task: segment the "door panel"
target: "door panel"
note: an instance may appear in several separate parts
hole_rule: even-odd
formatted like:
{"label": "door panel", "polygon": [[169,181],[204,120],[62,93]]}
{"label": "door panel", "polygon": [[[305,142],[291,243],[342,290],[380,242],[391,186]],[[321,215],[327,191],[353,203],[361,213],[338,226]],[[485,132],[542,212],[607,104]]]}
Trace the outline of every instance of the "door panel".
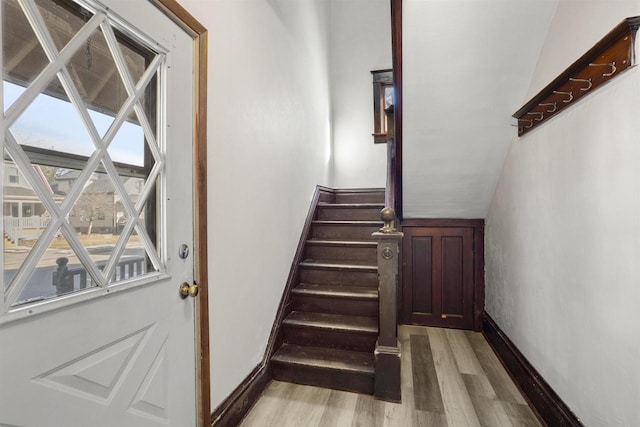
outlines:
{"label": "door panel", "polygon": [[443,291],[442,314],[449,316],[463,316],[464,278],[463,272],[465,261],[463,257],[463,242],[462,237],[447,237],[443,236],[441,239],[442,251],[442,287]]}
{"label": "door panel", "polygon": [[[14,242],[4,239],[3,296],[0,300],[0,425],[61,427],[76,426],[104,427],[195,426],[195,359],[194,298],[181,299],[177,290],[182,282],[193,283],[193,253],[183,259],[178,256],[180,244],[193,248],[192,134],[193,112],[193,40],[149,2],[91,1],[75,3],[47,0],[2,0],[3,28],[3,55],[3,99],[4,171],[16,167],[20,172],[4,185],[5,216],[13,213],[8,198],[19,193],[32,207],[18,219],[4,217],[3,234],[13,233]],[[8,13],[15,13],[24,29],[7,23]],[[29,122],[29,111],[37,107],[39,123]],[[35,106],[39,99],[46,99],[45,106]]]}
{"label": "door panel", "polygon": [[432,242],[433,240],[431,236],[417,236],[412,239],[412,252],[414,259],[421,261],[419,262],[413,262],[409,280],[413,280],[415,284],[412,288],[413,297],[411,301],[411,312],[415,312],[429,314],[433,314],[433,302],[432,297],[433,293],[432,266]]}
{"label": "door panel", "polygon": [[469,227],[413,227],[404,227],[402,289],[402,318],[405,323],[469,329],[473,328],[474,275],[473,228]]}

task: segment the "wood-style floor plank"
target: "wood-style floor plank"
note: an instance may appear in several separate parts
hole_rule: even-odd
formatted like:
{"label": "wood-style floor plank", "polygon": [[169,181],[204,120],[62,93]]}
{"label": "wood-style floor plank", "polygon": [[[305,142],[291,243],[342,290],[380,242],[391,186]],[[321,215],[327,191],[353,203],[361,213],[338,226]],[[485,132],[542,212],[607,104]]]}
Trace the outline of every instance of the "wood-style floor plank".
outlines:
{"label": "wood-style floor plank", "polygon": [[467,331],[466,334],[471,346],[494,389],[499,400],[523,404],[528,404],[513,382],[484,337],[479,333]]}
{"label": "wood-style floor plank", "polygon": [[[274,408],[267,409],[271,416],[263,418],[261,414],[253,414],[253,410],[241,425],[246,426],[262,426],[267,427],[279,425],[298,426],[306,426],[310,427],[317,426],[321,419],[327,403],[331,390],[327,389],[274,381],[269,384],[268,389],[274,384],[279,389],[285,389],[281,392],[286,396],[284,405],[279,406],[277,403]],[[258,402],[262,401],[262,396]]]}
{"label": "wood-style floor plank", "polygon": [[446,415],[441,413],[437,413],[422,411],[415,411],[411,424],[404,424],[400,425],[403,426],[430,427],[445,427],[448,425]]}
{"label": "wood-style floor plank", "polygon": [[427,328],[428,334],[432,349],[434,362],[449,427],[456,427],[463,426],[472,427],[481,426],[461,375],[457,368],[457,366],[444,330],[443,329]]}
{"label": "wood-style floor plank", "polygon": [[355,412],[358,395],[354,393],[350,393],[334,390],[331,391],[321,418],[317,427],[350,427],[352,422],[353,416]]}
{"label": "wood-style floor plank", "polygon": [[[271,381],[260,398],[242,423],[241,427],[464,427],[472,426],[495,427],[542,427],[535,416],[482,335],[477,333],[411,326],[400,326],[398,332],[401,347],[402,403],[398,404],[376,400],[373,396],[325,389],[276,381]],[[436,402],[432,389],[437,391],[441,407]]]}
{"label": "wood-style floor plank", "polygon": [[384,402],[378,401],[367,395],[359,395],[358,397],[351,427],[384,427]]}
{"label": "wood-style floor plank", "polygon": [[471,394],[471,399],[475,410],[482,427],[512,427],[513,425],[501,402],[497,400]]}
{"label": "wood-style floor plank", "polygon": [[282,412],[292,397],[296,387],[292,387],[287,383],[275,381],[271,381],[242,423],[243,426],[248,426],[265,427],[279,425],[277,424],[282,416]]}
{"label": "wood-style floor plank", "polygon": [[415,408],[423,411],[439,413],[444,413],[445,411],[433,357],[429,337],[422,335],[411,335],[410,337],[412,368],[412,373],[413,385]]}
{"label": "wood-style floor plank", "polygon": [[484,374],[478,375],[462,374],[463,380],[468,391],[470,395],[482,396],[491,399],[496,399],[496,394],[488,378]]}
{"label": "wood-style floor plank", "polygon": [[[410,327],[401,327],[398,331],[401,344],[401,381],[402,403],[400,406],[400,413],[399,417],[402,422],[396,425],[418,425],[418,412],[415,408],[413,378],[413,364],[411,354],[412,350],[410,340]],[[395,425],[390,422],[389,425]],[[424,425],[429,425],[425,423]]]}
{"label": "wood-style floor plank", "polygon": [[484,372],[466,336],[465,331],[453,329],[447,329],[445,332],[458,367],[459,372],[463,374],[484,375]]}
{"label": "wood-style floor plank", "polygon": [[508,402],[503,402],[503,406],[513,425],[517,427],[523,426],[526,427],[540,427],[540,423],[532,410],[527,404],[523,404]]}

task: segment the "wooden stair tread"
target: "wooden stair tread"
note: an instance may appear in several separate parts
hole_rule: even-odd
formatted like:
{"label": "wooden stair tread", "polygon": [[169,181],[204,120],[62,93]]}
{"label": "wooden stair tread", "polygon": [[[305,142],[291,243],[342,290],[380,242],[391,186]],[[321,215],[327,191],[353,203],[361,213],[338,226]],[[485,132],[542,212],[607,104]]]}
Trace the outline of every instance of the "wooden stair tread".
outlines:
{"label": "wooden stair tread", "polygon": [[343,208],[379,208],[381,209],[385,207],[384,203],[339,203],[319,202],[318,205],[320,207]]}
{"label": "wooden stair tread", "polygon": [[374,355],[370,353],[305,346],[284,343],[272,357],[272,361],[286,364],[352,372],[374,375]]}
{"label": "wooden stair tread", "polygon": [[378,319],[371,317],[355,316],[334,314],[293,311],[284,319],[283,324],[287,326],[305,327],[340,332],[378,335]]}
{"label": "wooden stair tread", "polygon": [[380,193],[384,196],[385,188],[379,188],[373,187],[375,188],[337,188],[333,190],[337,194],[363,194]]}
{"label": "wooden stair tread", "polygon": [[356,247],[373,248],[377,247],[377,242],[373,241],[344,240],[315,239],[309,239],[305,243],[314,246],[325,246],[348,247]]}
{"label": "wooden stair tread", "polygon": [[322,225],[355,226],[353,227],[363,226],[370,227],[381,226],[384,224],[383,221],[376,221],[354,220],[313,220],[312,224],[318,225]]}
{"label": "wooden stair tread", "polygon": [[356,271],[367,272],[377,272],[378,268],[376,264],[371,264],[371,261],[349,260],[317,260],[307,259],[300,263],[301,267],[330,270]]}
{"label": "wooden stair tread", "polygon": [[292,294],[300,296],[314,296],[339,298],[361,300],[378,300],[378,288],[357,286],[348,286],[332,284],[301,283],[292,290]]}

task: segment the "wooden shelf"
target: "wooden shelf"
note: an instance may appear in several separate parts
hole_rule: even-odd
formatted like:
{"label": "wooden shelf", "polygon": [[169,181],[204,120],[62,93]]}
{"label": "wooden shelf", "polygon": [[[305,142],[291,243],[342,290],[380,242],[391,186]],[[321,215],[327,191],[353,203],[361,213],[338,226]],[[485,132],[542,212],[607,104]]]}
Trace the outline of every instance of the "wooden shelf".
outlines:
{"label": "wooden shelf", "polygon": [[635,49],[635,40],[637,31],[640,26],[640,16],[625,19],[598,42],[594,46],[543,89],[513,115],[518,121],[518,136],[524,135],[569,106],[574,104],[582,98],[636,64]]}

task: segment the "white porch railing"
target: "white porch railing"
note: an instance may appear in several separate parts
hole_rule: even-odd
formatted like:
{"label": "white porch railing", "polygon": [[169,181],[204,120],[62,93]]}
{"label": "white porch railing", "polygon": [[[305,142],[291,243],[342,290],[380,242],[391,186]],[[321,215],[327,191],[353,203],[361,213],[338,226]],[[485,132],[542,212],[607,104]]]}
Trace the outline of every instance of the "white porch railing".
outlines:
{"label": "white porch railing", "polygon": [[20,239],[33,239],[38,237],[46,226],[51,222],[52,217],[33,216],[31,217],[25,217],[21,218],[11,217],[3,217],[3,229],[5,237],[15,243]]}
{"label": "white porch railing", "polygon": [[24,217],[20,218],[12,217],[4,217],[4,222],[6,228],[7,224],[16,229],[34,228],[36,229],[45,228],[50,223],[52,219],[51,217],[37,216],[33,216],[29,217]]}

